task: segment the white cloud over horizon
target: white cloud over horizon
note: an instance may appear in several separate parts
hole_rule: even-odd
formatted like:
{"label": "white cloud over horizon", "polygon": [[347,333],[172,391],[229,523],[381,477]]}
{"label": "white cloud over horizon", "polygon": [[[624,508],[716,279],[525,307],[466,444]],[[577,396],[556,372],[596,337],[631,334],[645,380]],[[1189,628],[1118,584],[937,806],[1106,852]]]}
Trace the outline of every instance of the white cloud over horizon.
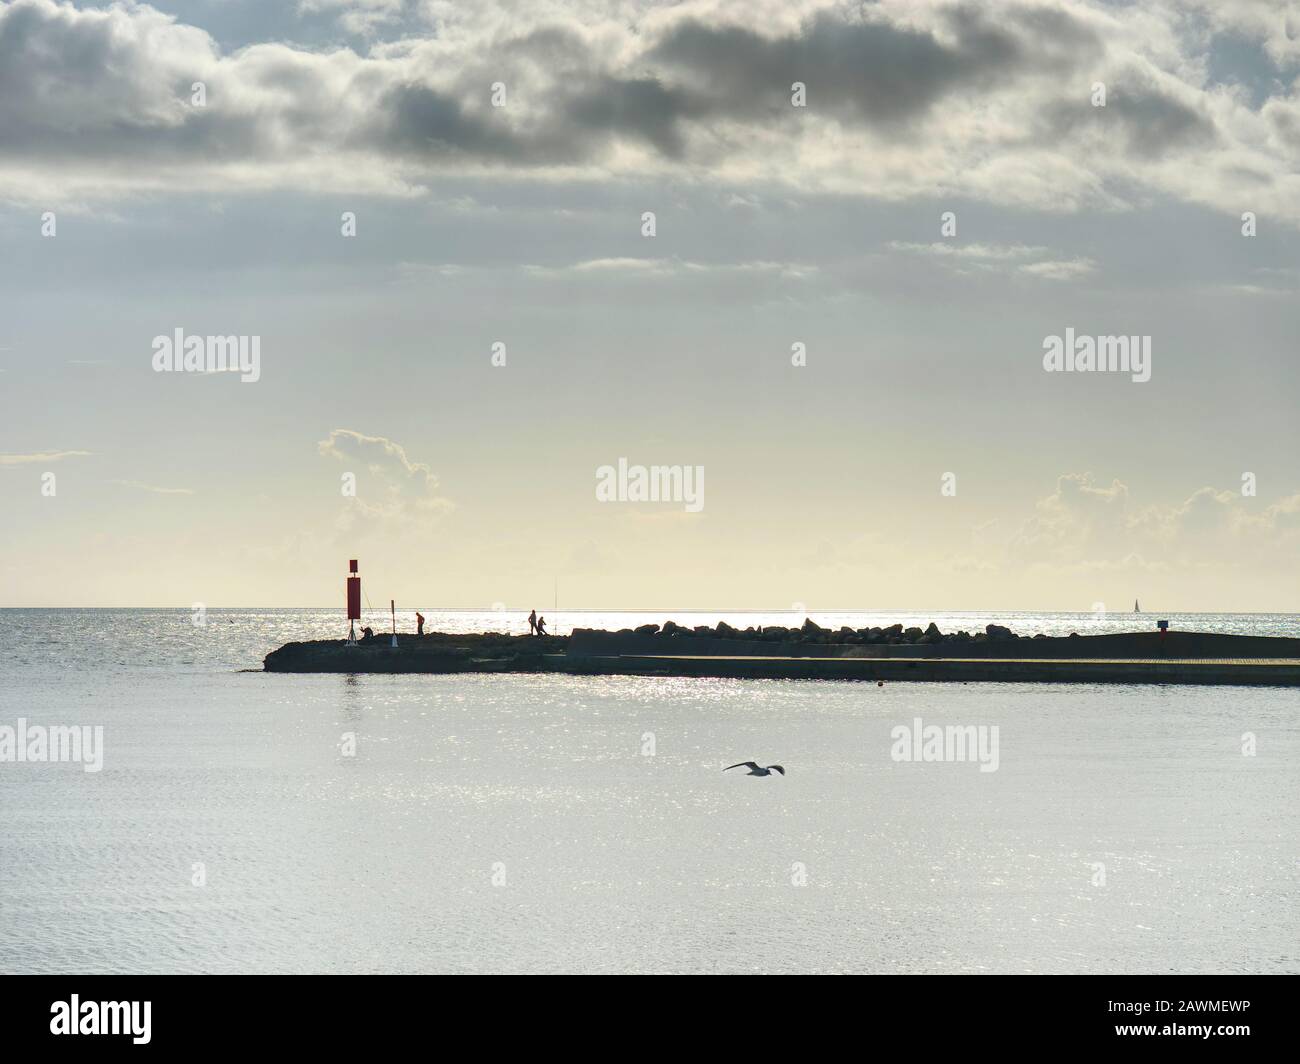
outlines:
{"label": "white cloud over horizon", "polygon": [[317,442],[318,452],[323,456],[335,459],[356,479],[356,496],[342,496],[345,505],[338,519],[338,531],[351,532],[363,528],[367,521],[404,533],[418,533],[430,519],[453,508],[454,503],[438,494],[438,478],[427,464],[411,460],[403,446],[385,437],[371,436],[349,429],[332,429],[325,439]]}
{"label": "white cloud over horizon", "polygon": [[1182,502],[1134,504],[1129,486],[1115,478],[1109,485],[1099,484],[1090,473],[1062,474],[1053,493],[1036,501],[1034,515],[1026,520],[1007,546],[1009,554],[1019,561],[1055,564],[1081,568],[1133,564],[1163,568],[1176,564],[1232,569],[1255,566],[1262,560],[1278,563],[1289,561],[1300,548],[1300,490],[1268,504],[1240,492],[1206,486],[1193,490]]}

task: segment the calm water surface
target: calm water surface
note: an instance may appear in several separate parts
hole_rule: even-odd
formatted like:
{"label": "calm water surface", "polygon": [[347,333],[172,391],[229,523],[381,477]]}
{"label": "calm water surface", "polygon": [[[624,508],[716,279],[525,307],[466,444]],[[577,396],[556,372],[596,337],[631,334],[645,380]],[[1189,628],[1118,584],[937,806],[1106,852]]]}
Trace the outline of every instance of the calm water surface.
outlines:
{"label": "calm water surface", "polygon": [[[70,765],[0,763],[0,970],[22,972],[719,971],[1047,972],[1300,971],[1296,886],[1300,693],[1285,689],[894,684],[573,677],[292,676],[244,672],[284,640],[340,635],[337,610],[210,610],[200,628],[185,610],[34,611],[0,610],[8,641],[0,723],[103,725],[106,755],[99,774]],[[1155,615],[815,613],[822,625],[917,623],[976,630],[989,621],[1051,634],[1148,628]],[[894,763],[890,729],[915,720],[999,727],[1001,765]],[[1296,615],[1170,616],[1176,627],[1300,636]],[[424,611],[432,629],[526,630],[521,614]],[[619,627],[665,616],[560,613],[551,627]],[[791,614],[675,614],[702,623],[799,623]],[[719,769],[746,758],[784,763],[789,775],[759,780]],[[1255,736],[1256,756],[1242,756],[1246,732]]]}

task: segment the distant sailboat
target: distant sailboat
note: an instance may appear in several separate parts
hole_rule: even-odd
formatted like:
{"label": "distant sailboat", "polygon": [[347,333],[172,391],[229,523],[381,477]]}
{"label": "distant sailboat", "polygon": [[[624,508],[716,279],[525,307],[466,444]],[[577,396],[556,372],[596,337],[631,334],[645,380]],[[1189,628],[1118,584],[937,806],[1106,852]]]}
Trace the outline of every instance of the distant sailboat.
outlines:
{"label": "distant sailboat", "polygon": [[1135,599],[1134,609],[1133,612],[1135,613],[1139,613],[1141,612],[1139,604],[1137,599]]}

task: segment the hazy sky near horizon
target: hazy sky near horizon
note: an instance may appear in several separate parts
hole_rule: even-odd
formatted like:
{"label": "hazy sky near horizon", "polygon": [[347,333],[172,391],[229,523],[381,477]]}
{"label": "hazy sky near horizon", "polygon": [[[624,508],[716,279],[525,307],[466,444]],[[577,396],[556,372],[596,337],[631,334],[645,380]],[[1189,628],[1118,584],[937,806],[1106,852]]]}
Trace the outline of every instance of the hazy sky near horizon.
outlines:
{"label": "hazy sky near horizon", "polygon": [[[728,608],[1115,609],[1300,612],[1300,5],[1259,0],[1108,3],[507,2],[488,5],[392,0],[74,4],[13,0],[0,16],[0,605],[340,605],[347,558],[359,557],[369,599],[410,605],[548,607],[556,579],[562,607]],[[260,337],[261,377],[153,371],[153,340],[175,331]],[[597,501],[597,468],[618,463],[704,467],[703,505]],[[1044,371],[1045,337],[1149,335],[1152,375]]]}

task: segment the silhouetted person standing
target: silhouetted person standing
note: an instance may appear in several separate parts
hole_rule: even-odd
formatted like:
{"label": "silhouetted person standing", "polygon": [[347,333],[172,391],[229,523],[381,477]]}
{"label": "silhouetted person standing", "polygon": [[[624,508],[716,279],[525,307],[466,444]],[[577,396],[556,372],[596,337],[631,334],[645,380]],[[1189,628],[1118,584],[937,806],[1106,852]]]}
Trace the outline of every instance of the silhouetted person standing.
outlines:
{"label": "silhouetted person standing", "polygon": [[425,619],[417,610],[416,616],[417,624],[417,635],[422,636]]}
{"label": "silhouetted person standing", "polygon": [[537,635],[542,636],[546,635],[545,626],[546,622],[544,617],[537,619]]}
{"label": "silhouetted person standing", "polygon": [[528,620],[530,627],[530,635],[538,635],[538,624],[536,611],[534,610],[529,613]]}

